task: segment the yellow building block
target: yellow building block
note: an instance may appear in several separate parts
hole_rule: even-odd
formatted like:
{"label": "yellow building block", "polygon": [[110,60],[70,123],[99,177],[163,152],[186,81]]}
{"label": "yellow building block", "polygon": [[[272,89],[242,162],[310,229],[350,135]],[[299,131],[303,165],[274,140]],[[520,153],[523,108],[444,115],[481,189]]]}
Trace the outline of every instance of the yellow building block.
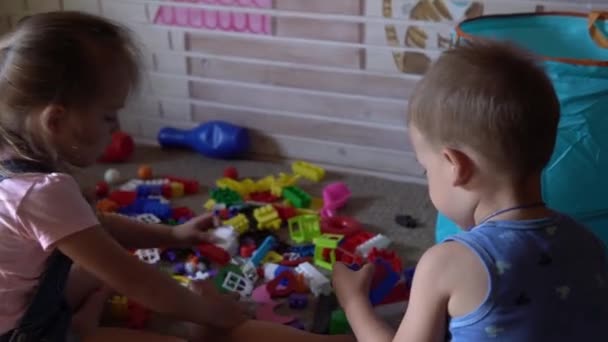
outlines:
{"label": "yellow building block", "polygon": [[280,197],[282,196],[283,187],[277,184],[272,184],[270,188],[271,194],[275,196]]}
{"label": "yellow building block", "polygon": [[245,215],[243,214],[239,214],[234,217],[228,220],[223,221],[224,226],[225,225],[231,226],[240,234],[242,234],[249,230],[249,221]]}
{"label": "yellow building block", "polygon": [[285,187],[295,185],[302,176],[301,175],[293,174],[279,173],[279,178],[278,176],[277,182],[280,186]]}
{"label": "yellow building block", "polygon": [[190,279],[184,276],[174,275],[173,274],[173,278],[177,281],[183,286],[188,286],[190,283]]}
{"label": "yellow building block", "polygon": [[172,182],[170,184],[171,190],[171,192],[172,198],[184,197],[184,183]]}
{"label": "yellow building block", "polygon": [[281,262],[284,259],[282,255],[274,251],[270,251],[264,258],[262,262],[263,264],[268,263],[273,263],[277,264]]}
{"label": "yellow building block", "polygon": [[222,178],[218,180],[217,179],[216,184],[218,188],[226,188],[234,191],[238,193],[243,197],[247,196],[246,190],[241,183],[237,181],[230,178]]}
{"label": "yellow building block", "polygon": [[247,195],[253,192],[256,192],[257,190],[256,184],[253,180],[248,178],[241,181],[241,184],[244,190]]}
{"label": "yellow building block", "polygon": [[109,301],[110,307],[110,311],[113,318],[120,320],[124,320],[128,318],[128,301],[127,297],[123,296],[113,296]]}
{"label": "yellow building block", "polygon": [[212,199],[210,199],[205,202],[204,207],[206,210],[210,210],[216,205],[216,201]]}
{"label": "yellow building block", "polygon": [[278,213],[272,205],[268,205],[254,210],[253,214],[258,223],[258,228],[263,229],[265,228],[270,229],[278,230],[281,224],[281,220],[279,217]]}
{"label": "yellow building block", "polygon": [[312,181],[317,182],[321,181],[325,175],[325,170],[318,166],[307,162],[301,161],[297,161],[292,164],[292,170],[294,173]]}
{"label": "yellow building block", "polygon": [[258,192],[270,191],[271,189],[272,184],[274,184],[275,180],[274,176],[270,175],[268,176],[263,178],[257,181],[255,187],[255,191]]}

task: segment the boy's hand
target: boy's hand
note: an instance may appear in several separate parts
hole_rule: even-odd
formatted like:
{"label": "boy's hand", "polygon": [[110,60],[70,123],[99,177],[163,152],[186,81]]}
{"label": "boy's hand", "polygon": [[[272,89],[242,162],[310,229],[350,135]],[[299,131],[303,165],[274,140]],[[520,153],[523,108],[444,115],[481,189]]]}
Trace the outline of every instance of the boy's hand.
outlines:
{"label": "boy's hand", "polygon": [[368,301],[371,284],[374,273],[374,264],[367,264],[357,271],[353,271],[349,267],[342,263],[338,262],[334,264],[332,280],[334,289],[337,297],[342,307],[346,310],[349,303],[355,303],[361,301],[361,300]]}
{"label": "boy's hand", "polygon": [[190,246],[197,245],[203,242],[207,242],[214,243],[212,236],[208,231],[211,229],[215,228],[212,214],[205,214],[193,218],[187,222],[173,228],[173,232],[178,245],[186,247]]}
{"label": "boy's hand", "polygon": [[248,318],[246,312],[246,306],[238,301],[239,297],[237,293],[223,294],[219,292],[211,281],[198,281],[190,283],[190,289],[194,292],[202,296],[206,304],[202,309],[208,314],[208,323],[213,327],[221,329],[231,329],[245,322]]}

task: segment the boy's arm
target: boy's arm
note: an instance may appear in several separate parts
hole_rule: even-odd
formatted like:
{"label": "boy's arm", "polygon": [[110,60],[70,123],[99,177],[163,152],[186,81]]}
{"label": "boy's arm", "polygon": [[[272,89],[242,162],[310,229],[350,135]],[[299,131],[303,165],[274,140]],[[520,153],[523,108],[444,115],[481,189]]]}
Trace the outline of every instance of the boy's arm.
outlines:
{"label": "boy's arm", "polygon": [[111,214],[99,214],[98,217],[101,224],[109,234],[125,248],[138,249],[161,247],[186,247],[191,246],[206,240],[209,236],[204,232],[213,227],[212,216],[200,216],[193,219],[185,224],[179,226],[173,227],[157,224],[140,222],[124,216]]}
{"label": "boy's arm", "polygon": [[453,253],[454,246],[450,243],[444,243],[431,248],[423,255],[417,266],[411,291],[409,305],[405,316],[396,334],[393,330],[375,314],[367,296],[363,295],[355,295],[343,296],[344,300],[341,302],[357,340],[363,342],[386,342],[390,341],[409,342],[436,342],[445,340],[447,315],[453,275],[458,273],[448,269],[455,266],[453,260],[457,258]]}

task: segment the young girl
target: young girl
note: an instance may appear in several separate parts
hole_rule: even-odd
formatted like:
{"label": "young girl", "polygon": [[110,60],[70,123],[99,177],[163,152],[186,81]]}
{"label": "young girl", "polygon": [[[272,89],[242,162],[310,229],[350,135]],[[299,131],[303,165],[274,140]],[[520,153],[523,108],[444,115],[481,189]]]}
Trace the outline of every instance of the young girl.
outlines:
{"label": "young girl", "polygon": [[[71,321],[70,335],[87,341],[181,341],[176,338],[135,331],[97,327],[97,321],[109,288],[127,296],[157,312],[192,323],[217,333],[207,339],[301,341],[348,341],[352,338],[341,336],[316,336],[283,326],[247,320],[238,303],[230,297],[210,291],[198,294],[183,287],[166,275],[129,254],[125,248],[173,247],[193,245],[202,241],[212,224],[208,217],[199,217],[174,229],[136,222],[113,215],[97,217],[82,195],[76,182],[67,172],[71,166],[84,167],[93,164],[108,142],[110,135],[118,126],[117,114],[132,88],[137,84],[139,72],[134,44],[124,29],[95,16],[71,12],[58,12],[35,15],[21,21],[14,31],[0,40],[0,157],[3,174],[0,184],[0,341],[18,340],[23,341],[64,341]],[[77,265],[69,274],[71,260]],[[193,341],[202,336],[189,336]]]}
{"label": "young girl", "polygon": [[358,340],[378,342],[389,341],[411,342],[444,341],[448,329],[453,341],[608,341],[608,268],[602,243],[589,231],[571,219],[545,207],[541,195],[541,172],[550,159],[555,144],[560,108],[552,84],[533,59],[515,48],[497,43],[477,42],[445,52],[420,82],[409,103],[408,122],[412,143],[419,162],[426,169],[430,198],[439,211],[466,230],[427,251],[418,263],[406,314],[396,334],[375,316],[367,296],[374,268],[369,264],[356,273],[341,264],[334,266],[334,287]]}

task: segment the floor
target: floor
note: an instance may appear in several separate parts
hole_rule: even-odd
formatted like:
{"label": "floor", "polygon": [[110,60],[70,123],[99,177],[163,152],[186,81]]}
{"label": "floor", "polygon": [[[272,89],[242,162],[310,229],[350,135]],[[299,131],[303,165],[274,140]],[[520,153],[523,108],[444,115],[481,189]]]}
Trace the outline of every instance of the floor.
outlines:
{"label": "floor", "polygon": [[[316,197],[320,197],[323,184],[333,181],[342,181],[348,185],[352,193],[352,198],[340,213],[357,218],[364,225],[365,229],[374,232],[379,232],[389,237],[394,242],[390,248],[396,251],[402,258],[406,267],[414,264],[424,251],[434,243],[434,228],[436,213],[429,199],[426,188],[420,185],[401,183],[373,177],[350,174],[340,174],[328,172],[325,180],[319,184],[304,181],[300,184],[304,190]],[[145,164],[151,165],[156,175],[172,175],[185,178],[192,178],[200,181],[202,188],[198,195],[190,196],[174,201],[178,205],[185,205],[197,212],[201,212],[203,204],[208,198],[209,189],[214,186],[215,180],[222,177],[223,171],[227,166],[234,166],[238,169],[240,177],[257,179],[267,175],[282,172],[290,172],[290,165],[286,163],[242,160],[234,161],[212,160],[191,152],[175,150],[164,150],[157,147],[139,146],[130,162],[121,164],[109,165],[97,165],[89,169],[80,171],[76,176],[85,187],[94,187],[95,183],[103,179],[104,172],[110,167],[118,169],[125,181],[136,176],[138,166]],[[395,221],[395,215],[411,215],[420,223],[416,229],[410,229],[399,226]]]}

